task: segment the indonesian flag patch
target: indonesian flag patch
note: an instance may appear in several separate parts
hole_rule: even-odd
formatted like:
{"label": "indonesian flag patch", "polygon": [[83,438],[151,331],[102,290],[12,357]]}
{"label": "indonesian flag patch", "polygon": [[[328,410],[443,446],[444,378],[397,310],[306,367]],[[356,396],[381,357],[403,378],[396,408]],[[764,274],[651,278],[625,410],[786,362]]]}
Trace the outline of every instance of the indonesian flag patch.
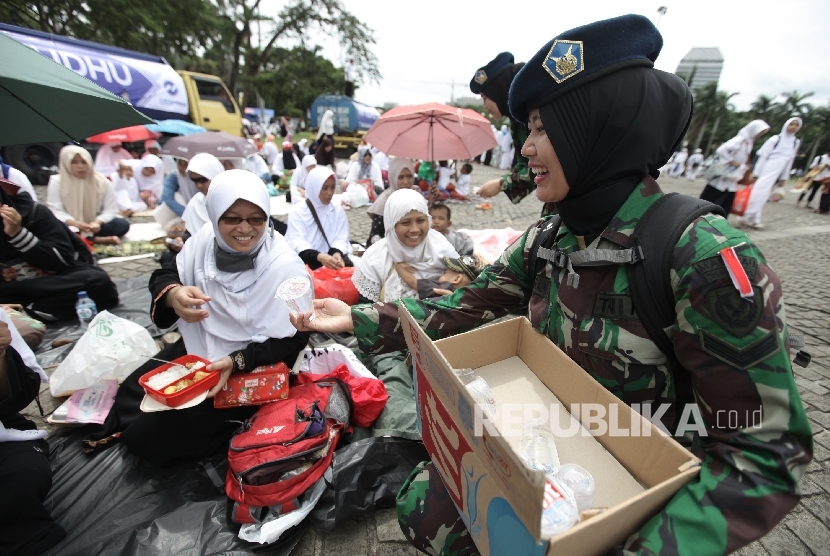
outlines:
{"label": "indonesian flag patch", "polygon": [[735,251],[735,247],[729,247],[720,251],[720,255],[725,263],[726,268],[734,286],[738,291],[743,299],[748,299],[753,298],[754,294],[751,282]]}

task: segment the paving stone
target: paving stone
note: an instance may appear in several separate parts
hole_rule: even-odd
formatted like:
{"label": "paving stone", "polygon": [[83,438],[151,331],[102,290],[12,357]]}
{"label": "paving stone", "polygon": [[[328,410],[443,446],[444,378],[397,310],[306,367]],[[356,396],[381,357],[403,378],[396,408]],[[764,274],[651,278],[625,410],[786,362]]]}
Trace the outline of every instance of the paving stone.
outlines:
{"label": "paving stone", "polygon": [[801,490],[801,494],[805,497],[824,493],[824,490],[811,479],[809,475],[805,474],[799,482],[799,486]]}
{"label": "paving stone", "polygon": [[811,556],[812,552],[805,544],[801,542],[797,536],[782,523],[780,523],[769,533],[758,541],[768,553],[775,556]]}
{"label": "paving stone", "polygon": [[810,473],[810,468],[808,467],[809,478],[815,483],[819,486],[823,488],[826,492],[830,493],[830,470],[824,469],[818,470],[814,472]]}
{"label": "paving stone", "polygon": [[299,542],[291,552],[292,556],[315,556],[316,545],[318,538],[320,535],[313,526],[309,526]]}
{"label": "paving stone", "polygon": [[368,545],[366,521],[362,520],[352,520],[339,525],[333,530],[323,534],[322,553],[326,556],[360,556],[368,554]]}
{"label": "paving stone", "polygon": [[421,556],[422,553],[407,543],[399,543],[383,543],[379,544],[375,553],[375,556]]}
{"label": "paving stone", "polygon": [[823,395],[828,393],[828,389],[824,387],[820,383],[798,377],[796,377],[795,381],[799,386],[816,394]]}
{"label": "paving stone", "polygon": [[830,459],[830,449],[826,448],[820,444],[814,442],[814,448],[813,457],[815,461],[823,462]]}
{"label": "paving stone", "polygon": [[376,530],[378,539],[381,543],[391,541],[399,541],[408,542],[401,529],[397,517],[397,511],[394,509],[382,509],[374,512]]}
{"label": "paving stone", "polygon": [[830,449],[830,432],[826,431],[820,434],[816,434],[814,437],[815,442],[821,445],[826,448]]}
{"label": "paving stone", "polygon": [[810,549],[817,555],[830,555],[830,531],[825,525],[809,512],[803,512],[797,515],[790,515],[784,520],[788,528]]}
{"label": "paving stone", "polygon": [[824,428],[830,428],[830,413],[826,412],[818,411],[809,411],[807,414],[810,419],[820,424]]}
{"label": "paving stone", "polygon": [[818,495],[802,498],[801,503],[800,504],[824,524],[824,526],[830,528],[830,494],[824,493]]}
{"label": "paving stone", "polygon": [[732,556],[766,556],[769,554],[764,548],[760,541],[756,541],[732,553]]}
{"label": "paving stone", "polygon": [[823,412],[830,412],[830,396],[823,396],[816,394],[812,392],[806,392],[801,396],[803,401],[808,403]]}

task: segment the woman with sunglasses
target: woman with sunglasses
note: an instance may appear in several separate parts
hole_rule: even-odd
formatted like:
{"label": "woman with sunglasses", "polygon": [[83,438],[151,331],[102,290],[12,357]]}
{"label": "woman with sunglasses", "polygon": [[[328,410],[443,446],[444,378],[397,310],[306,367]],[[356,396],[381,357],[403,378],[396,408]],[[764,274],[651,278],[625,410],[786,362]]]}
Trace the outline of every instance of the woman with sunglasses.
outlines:
{"label": "woman with sunglasses", "polygon": [[225,170],[221,161],[211,154],[198,153],[189,161],[187,168],[187,175],[198,191],[189,201],[182,215],[188,234],[195,235],[209,220],[205,201],[212,179]]}
{"label": "woman with sunglasses", "polygon": [[173,264],[154,271],[149,286],[152,298],[151,317],[158,328],[167,328],[177,323],[183,338],[161,351],[156,357],[168,361],[187,354],[197,355],[212,362],[206,370],[220,372],[220,380],[201,403],[186,409],[146,413],[139,409],[145,394],[137,379],[160,364],[152,359],[134,372],[120,387],[113,407],[102,429],[84,442],[88,451],[107,446],[118,438],[140,457],[160,466],[168,466],[184,459],[206,457],[226,448],[237,425],[232,421],[244,421],[256,412],[255,406],[215,409],[211,398],[223,388],[231,374],[282,361],[291,366],[308,341],[308,334],[298,333],[290,324],[286,305],[274,296],[275,288],[288,278],[306,275],[304,264],[281,235],[272,230],[268,216],[270,202],[266,188],[259,177],[245,170],[230,170],[217,175],[212,181],[206,204],[210,225],[202,227],[185,245]]}

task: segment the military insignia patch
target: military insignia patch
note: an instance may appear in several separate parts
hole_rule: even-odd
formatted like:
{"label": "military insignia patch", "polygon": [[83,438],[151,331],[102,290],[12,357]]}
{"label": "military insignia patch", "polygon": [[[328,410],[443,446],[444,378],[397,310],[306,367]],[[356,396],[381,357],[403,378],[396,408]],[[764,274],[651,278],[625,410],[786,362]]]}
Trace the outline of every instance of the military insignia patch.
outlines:
{"label": "military insignia patch", "polygon": [[557,83],[561,83],[584,70],[584,53],[582,41],[555,40],[547,56],[543,62],[543,67],[553,78]]}
{"label": "military insignia patch", "polygon": [[760,321],[763,311],[763,290],[758,286],[754,286],[754,299],[745,299],[741,297],[740,292],[731,285],[710,289],[705,295],[711,318],[727,332],[737,337],[741,338],[754,331]]}
{"label": "military insignia patch", "polygon": [[480,85],[482,85],[487,81],[488,77],[486,73],[483,69],[479,69],[475,74],[474,79],[474,81]]}
{"label": "military insignia patch", "polygon": [[[702,260],[694,264],[695,269],[703,275],[707,282],[711,283],[726,279],[730,279],[728,271],[722,258],[718,255]],[[749,279],[753,281],[757,273],[758,263],[757,259],[743,256],[739,256],[738,258]]]}
{"label": "military insignia patch", "polygon": [[772,330],[757,340],[742,348],[738,348],[705,331],[701,330],[700,335],[701,346],[704,351],[716,358],[742,370],[747,370],[753,367],[765,359],[778,352],[780,348],[776,331]]}

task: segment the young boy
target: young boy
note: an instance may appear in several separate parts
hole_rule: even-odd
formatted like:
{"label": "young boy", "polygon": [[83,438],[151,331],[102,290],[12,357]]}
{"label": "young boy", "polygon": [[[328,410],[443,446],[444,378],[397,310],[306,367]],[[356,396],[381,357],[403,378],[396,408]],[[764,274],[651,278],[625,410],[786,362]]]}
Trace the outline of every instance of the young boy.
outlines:
{"label": "young boy", "polygon": [[456,185],[451,184],[447,187],[449,194],[452,199],[464,201],[467,200],[470,187],[471,173],[473,169],[471,163],[465,163],[462,167],[460,173],[457,177]]}
{"label": "young boy", "polygon": [[443,234],[460,255],[472,255],[474,248],[474,244],[472,238],[465,233],[452,231],[451,212],[450,208],[446,205],[442,203],[435,203],[429,208],[432,219],[432,228],[437,231]]}
{"label": "young boy", "polygon": [[468,285],[479,276],[485,265],[478,257],[464,255],[457,259],[447,257],[443,258],[443,262],[447,266],[447,270],[437,279],[416,279],[413,268],[405,262],[396,264],[396,270],[402,281],[411,288],[418,291],[419,300],[434,297],[439,297],[444,294],[434,291],[437,289],[451,292],[461,287]]}

